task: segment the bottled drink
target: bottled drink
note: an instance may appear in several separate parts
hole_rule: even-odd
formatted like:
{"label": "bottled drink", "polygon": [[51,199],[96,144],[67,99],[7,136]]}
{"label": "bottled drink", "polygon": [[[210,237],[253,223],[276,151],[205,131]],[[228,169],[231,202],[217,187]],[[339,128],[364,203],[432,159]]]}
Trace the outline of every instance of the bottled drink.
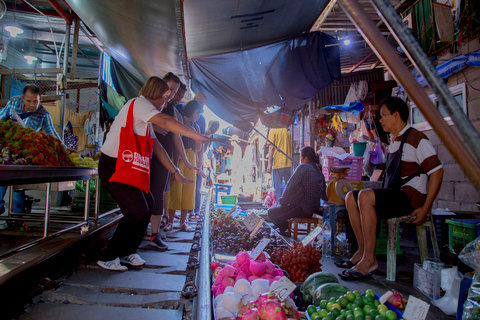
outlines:
{"label": "bottled drink", "polygon": [[331,257],[331,228],[330,224],[329,219],[325,219],[322,230],[323,236],[323,241],[322,252],[323,256],[327,257]]}

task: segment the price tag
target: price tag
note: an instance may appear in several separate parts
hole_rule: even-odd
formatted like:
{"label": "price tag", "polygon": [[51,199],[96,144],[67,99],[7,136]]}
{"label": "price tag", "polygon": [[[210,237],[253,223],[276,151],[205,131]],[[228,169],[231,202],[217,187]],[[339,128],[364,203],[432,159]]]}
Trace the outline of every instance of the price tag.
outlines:
{"label": "price tag", "polygon": [[261,220],[255,213],[251,213],[246,217],[242,220],[242,221],[246,228],[251,232],[257,227],[260,222],[261,224]]}
{"label": "price tag", "polygon": [[309,234],[301,241],[303,245],[304,246],[308,246],[322,231],[322,227],[318,226]]}
{"label": "price tag", "polygon": [[234,213],[237,207],[235,204],[227,213],[226,216],[227,217],[231,215],[232,215],[233,211]]}
{"label": "price tag", "polygon": [[259,231],[263,224],[263,221],[259,221],[259,222],[252,231],[250,235],[250,240],[254,238],[255,234]]}
{"label": "price tag", "polygon": [[281,301],[285,300],[296,288],[296,285],[287,278],[288,277],[283,276],[281,279],[273,283],[270,289],[270,291],[276,294]]}
{"label": "price tag", "polygon": [[384,304],[394,293],[391,291],[387,291],[386,293],[379,298],[379,302],[382,304]]}
{"label": "price tag", "polygon": [[250,255],[253,260],[256,260],[261,253],[266,247],[270,242],[271,240],[267,238],[262,238],[264,239],[261,239]]}
{"label": "price tag", "polygon": [[430,306],[431,305],[413,296],[409,296],[409,299],[408,299],[406,308],[403,314],[403,318],[407,320],[424,320],[426,317]]}

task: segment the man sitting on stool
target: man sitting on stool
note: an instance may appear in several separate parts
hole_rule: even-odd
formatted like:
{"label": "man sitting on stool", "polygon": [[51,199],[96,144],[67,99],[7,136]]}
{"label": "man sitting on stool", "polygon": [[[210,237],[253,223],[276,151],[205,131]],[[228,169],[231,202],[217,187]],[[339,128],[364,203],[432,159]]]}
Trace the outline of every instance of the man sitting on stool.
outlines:
{"label": "man sitting on stool", "polygon": [[387,159],[383,188],[367,189],[349,192],[346,197],[346,206],[351,224],[357,240],[359,248],[350,260],[345,260],[335,264],[340,267],[351,268],[338,275],[347,280],[358,280],[370,277],[372,272],[378,268],[375,251],[377,219],[383,220],[408,215],[413,219],[412,224],[421,225],[426,221],[434,200],[439,192],[443,177],[443,167],[432,144],[425,135],[407,124],[409,113],[408,105],[402,99],[389,97],[381,102],[380,123],[385,131],[391,134],[392,141]]}

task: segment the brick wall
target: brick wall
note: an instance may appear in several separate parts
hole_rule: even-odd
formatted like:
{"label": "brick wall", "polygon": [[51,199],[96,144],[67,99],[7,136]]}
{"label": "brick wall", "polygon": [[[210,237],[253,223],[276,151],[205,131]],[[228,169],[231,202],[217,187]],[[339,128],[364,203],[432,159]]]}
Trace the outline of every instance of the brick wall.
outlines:
{"label": "brick wall", "polygon": [[[441,189],[434,204],[434,208],[448,208],[455,211],[478,211],[476,203],[480,201],[480,194],[473,186],[467,177],[433,130],[423,131],[433,143],[444,166],[445,173]],[[480,132],[480,67],[467,67],[467,68],[449,78],[447,84],[449,87],[457,85],[462,83],[466,83],[465,90],[466,90],[467,114],[470,120],[478,132]],[[461,54],[465,54],[480,49],[479,39],[476,39],[462,46],[461,50]],[[452,55],[448,54],[440,58],[442,62],[451,59]],[[455,133],[459,132],[454,127]]]}

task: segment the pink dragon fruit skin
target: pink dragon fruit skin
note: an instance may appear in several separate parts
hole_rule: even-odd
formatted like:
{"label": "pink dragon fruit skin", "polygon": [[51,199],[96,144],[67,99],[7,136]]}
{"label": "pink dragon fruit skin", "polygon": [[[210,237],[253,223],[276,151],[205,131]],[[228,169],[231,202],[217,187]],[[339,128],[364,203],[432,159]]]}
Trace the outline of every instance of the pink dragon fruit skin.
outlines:
{"label": "pink dragon fruit skin", "polygon": [[256,260],[259,261],[265,262],[266,260],[266,256],[264,252],[261,252],[259,256],[258,256]]}
{"label": "pink dragon fruit skin", "polygon": [[237,270],[233,267],[230,265],[226,265],[221,271],[222,275],[223,273],[224,278],[230,277],[231,278],[235,278],[236,274],[237,274]]}
{"label": "pink dragon fruit skin", "polygon": [[274,277],[276,275],[276,271],[275,267],[271,261],[269,260],[267,260],[265,261],[266,269],[265,273],[270,274]]}
{"label": "pink dragon fruit skin", "polygon": [[251,260],[250,263],[250,270],[252,274],[257,276],[261,276],[264,274],[265,274],[266,267],[266,263],[264,262],[253,260]]}
{"label": "pink dragon fruit skin", "polygon": [[397,292],[394,292],[394,293],[388,300],[392,305],[399,309],[401,309],[403,306],[403,302],[402,300],[403,298],[401,294]]}
{"label": "pink dragon fruit skin", "polygon": [[282,270],[283,269],[277,268],[275,269],[276,273],[275,276],[279,276],[282,277],[284,276],[284,274]]}
{"label": "pink dragon fruit skin", "polygon": [[259,279],[259,277],[254,275],[252,275],[248,277],[248,280],[250,283],[257,279]]}
{"label": "pink dragon fruit skin", "polygon": [[250,261],[252,260],[247,260],[240,266],[239,271],[243,272],[247,277],[251,275],[250,266]]}
{"label": "pink dragon fruit skin", "polygon": [[217,296],[224,293],[225,289],[226,288],[222,286],[224,285],[219,285],[221,286],[217,286],[217,289],[215,294],[214,295],[215,298]]}
{"label": "pink dragon fruit skin", "polygon": [[269,300],[264,303],[260,306],[259,307],[259,311],[258,313],[262,319],[277,320],[287,320],[287,316],[281,302],[277,300]]}
{"label": "pink dragon fruit skin", "polygon": [[225,288],[229,287],[230,286],[234,287],[235,281],[233,278],[226,277],[228,278],[224,278],[222,282],[222,286]]}
{"label": "pink dragon fruit skin", "polygon": [[236,282],[241,279],[245,279],[248,280],[248,277],[241,271],[239,271],[235,279],[235,283]]}
{"label": "pink dragon fruit skin", "polygon": [[224,278],[223,274],[221,273],[219,273],[215,279],[214,284],[217,286],[221,284]]}
{"label": "pink dragon fruit skin", "polygon": [[236,256],[236,261],[238,265],[239,266],[243,265],[247,260],[250,260],[250,256],[247,251],[240,251]]}
{"label": "pink dragon fruit skin", "polygon": [[259,311],[258,310],[254,308],[254,309],[249,310],[243,315],[241,319],[244,320],[260,320],[260,317],[257,311]]}

